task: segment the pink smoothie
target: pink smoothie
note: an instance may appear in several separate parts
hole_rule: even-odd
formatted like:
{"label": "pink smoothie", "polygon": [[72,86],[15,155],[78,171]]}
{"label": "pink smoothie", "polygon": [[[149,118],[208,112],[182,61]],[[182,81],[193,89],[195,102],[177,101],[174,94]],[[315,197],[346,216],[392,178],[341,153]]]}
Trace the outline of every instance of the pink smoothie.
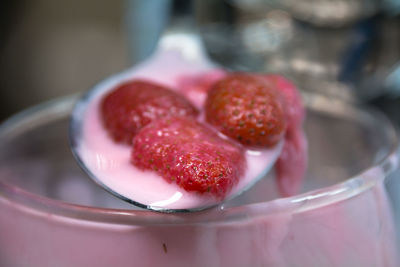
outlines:
{"label": "pink smoothie", "polygon": [[[104,128],[100,115],[100,102],[105,92],[114,89],[107,81],[96,88],[98,93],[91,98],[82,120],[82,137],[77,150],[86,166],[102,185],[127,198],[156,209],[199,209],[215,205],[220,202],[209,194],[201,194],[186,191],[175,184],[169,183],[153,171],[143,171],[130,164],[131,146],[115,143]],[[139,78],[146,79],[174,88],[181,88],[182,77],[191,77],[197,75],[206,75],[215,77],[219,75],[220,71],[209,71],[213,67],[203,62],[194,64],[181,58],[181,54],[163,53],[143,65],[139,66],[135,69],[115,78],[113,84],[129,79]],[[228,195],[226,201],[247,189],[270,170],[277,159],[283,146],[283,141],[271,149],[258,151],[246,150],[245,155],[247,166],[244,176]],[[206,92],[197,92],[197,98],[193,98],[193,93],[190,100],[198,107],[202,106]]]}

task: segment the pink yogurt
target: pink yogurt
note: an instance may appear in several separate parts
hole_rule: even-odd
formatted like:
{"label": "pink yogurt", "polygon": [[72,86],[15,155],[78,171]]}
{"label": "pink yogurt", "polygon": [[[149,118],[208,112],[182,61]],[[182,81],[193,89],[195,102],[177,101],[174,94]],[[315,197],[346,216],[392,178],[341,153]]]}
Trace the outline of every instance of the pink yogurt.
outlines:
{"label": "pink yogurt", "polygon": [[[115,85],[124,80],[138,78],[147,79],[174,88],[179,88],[183,76],[192,76],[205,73],[213,79],[220,76],[221,71],[209,71],[213,67],[203,62],[194,64],[181,59],[181,55],[172,53],[162,53],[143,65],[139,66],[135,69],[113,79],[111,83],[107,81],[94,89],[99,92],[92,96],[82,119],[82,135],[77,150],[83,162],[99,183],[120,195],[126,198],[155,209],[200,209],[218,204],[217,200],[209,195],[204,195],[186,191],[175,184],[169,183],[153,171],[143,171],[130,164],[131,147],[124,144],[117,144],[112,140],[103,126],[99,111],[100,102],[105,92],[112,90]],[[283,146],[283,142],[270,149],[257,151],[247,150],[245,155],[247,166],[244,176],[228,195],[225,199],[230,199],[247,189],[270,170],[277,159]],[[190,99],[196,106],[200,107],[205,98],[205,92],[199,92],[196,99],[191,95]]]}

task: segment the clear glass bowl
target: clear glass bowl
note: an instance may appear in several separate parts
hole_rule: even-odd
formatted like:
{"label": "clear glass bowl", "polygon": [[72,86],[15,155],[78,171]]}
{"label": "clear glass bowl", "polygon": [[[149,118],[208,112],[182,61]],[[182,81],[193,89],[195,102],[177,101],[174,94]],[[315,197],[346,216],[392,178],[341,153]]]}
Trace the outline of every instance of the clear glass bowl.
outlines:
{"label": "clear glass bowl", "polygon": [[306,129],[309,142],[310,164],[302,194],[289,198],[277,198],[273,173],[266,177],[252,189],[237,199],[215,209],[189,214],[164,214],[139,210],[115,198],[93,184],[76,164],[69,149],[68,133],[69,115],[76,100],[76,96],[49,102],[20,113],[4,123],[0,128],[0,266],[85,266],[296,266],[398,266],[396,237],[399,229],[396,225],[400,212],[398,195],[399,181],[390,177],[398,175],[399,153],[398,137],[394,128],[381,114],[369,109],[350,106],[315,95],[305,95],[308,111]]}

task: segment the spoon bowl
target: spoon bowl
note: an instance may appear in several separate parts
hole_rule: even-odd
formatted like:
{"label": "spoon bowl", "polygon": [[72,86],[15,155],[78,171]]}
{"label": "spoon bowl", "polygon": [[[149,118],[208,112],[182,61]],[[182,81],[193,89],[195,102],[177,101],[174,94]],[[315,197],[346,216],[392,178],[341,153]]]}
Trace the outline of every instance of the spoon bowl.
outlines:
{"label": "spoon bowl", "polygon": [[[128,146],[114,143],[103,128],[98,113],[100,99],[105,93],[122,83],[136,78],[145,79],[173,88],[175,87],[177,78],[184,74],[189,76],[214,70],[219,68],[206,57],[200,41],[197,36],[185,34],[168,34],[162,38],[156,51],[151,58],[125,71],[110,77],[99,83],[78,101],[73,112],[70,127],[70,139],[72,152],[79,165],[93,181],[115,196],[136,206],[149,210],[165,212],[189,212],[202,210],[220,205],[221,201],[208,197],[186,191],[174,184],[169,184],[155,173],[141,171],[137,169],[126,160],[130,158],[131,148]],[[227,201],[239,195],[250,188],[270,171],[279,156],[283,146],[283,140],[271,149],[259,151],[246,150],[247,170],[244,176],[223,201]]]}

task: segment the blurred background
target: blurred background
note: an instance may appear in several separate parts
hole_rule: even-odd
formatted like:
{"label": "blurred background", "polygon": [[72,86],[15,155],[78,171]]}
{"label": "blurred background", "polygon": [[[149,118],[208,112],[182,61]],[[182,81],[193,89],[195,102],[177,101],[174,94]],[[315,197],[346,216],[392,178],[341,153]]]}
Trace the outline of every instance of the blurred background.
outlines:
{"label": "blurred background", "polygon": [[99,2],[92,0],[79,1],[25,0],[3,0],[0,4],[0,121],[26,107],[53,98],[86,90],[105,77],[122,70],[150,55],[154,49],[161,34],[167,29],[183,28],[200,35],[211,59],[229,69],[284,73],[295,81],[301,89],[325,95],[328,99],[372,104],[382,109],[396,122],[400,122],[400,0],[196,0],[124,0]]}

